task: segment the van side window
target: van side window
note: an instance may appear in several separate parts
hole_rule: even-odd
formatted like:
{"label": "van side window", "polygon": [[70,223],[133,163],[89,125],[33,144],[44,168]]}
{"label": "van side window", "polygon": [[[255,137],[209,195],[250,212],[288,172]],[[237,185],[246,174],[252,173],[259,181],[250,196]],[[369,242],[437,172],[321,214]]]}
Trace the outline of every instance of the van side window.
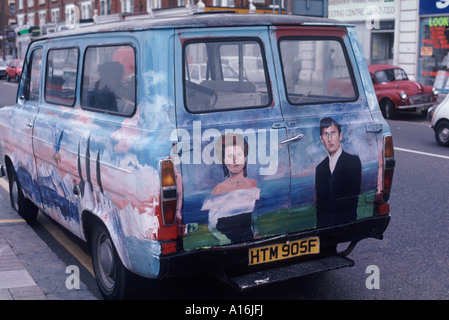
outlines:
{"label": "van side window", "polygon": [[260,41],[249,39],[226,39],[190,41],[184,47],[184,84],[185,104],[188,111],[195,113],[259,107],[265,107],[271,104],[271,93],[266,71],[264,53]]}
{"label": "van side window", "polygon": [[123,115],[128,116],[134,113],[136,97],[136,88],[135,53],[132,47],[128,45],[122,45],[120,46],[110,46],[88,47],[85,56],[83,70],[83,81],[81,95],[81,104],[82,108]]}
{"label": "van side window", "polygon": [[40,48],[34,50],[31,55],[30,59],[28,63],[24,65],[24,70],[22,74],[21,85],[23,88],[23,92],[22,94],[27,101],[32,101],[39,102],[39,98],[42,60],[43,50]]}
{"label": "van side window", "polygon": [[50,49],[47,55],[47,62],[45,88],[45,98],[46,102],[59,105],[73,106],[75,101],[76,84],[79,52],[77,48],[68,48],[66,49]]}
{"label": "van side window", "polygon": [[339,40],[327,39],[323,40],[319,39],[314,40],[306,39],[295,39],[285,38],[280,40],[280,50],[281,54],[284,78],[288,101],[292,104],[297,105],[351,101],[357,99],[357,92],[350,67],[348,67],[348,60]]}

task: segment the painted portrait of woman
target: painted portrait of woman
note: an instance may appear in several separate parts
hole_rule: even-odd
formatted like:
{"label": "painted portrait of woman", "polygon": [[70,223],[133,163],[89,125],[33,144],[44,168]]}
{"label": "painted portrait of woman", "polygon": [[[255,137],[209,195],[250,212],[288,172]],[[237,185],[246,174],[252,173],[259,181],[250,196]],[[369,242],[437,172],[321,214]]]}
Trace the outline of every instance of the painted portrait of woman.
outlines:
{"label": "painted portrait of woman", "polygon": [[246,241],[254,238],[252,223],[252,213],[254,210],[256,202],[260,196],[260,190],[257,186],[257,182],[247,177],[247,159],[249,151],[249,146],[246,140],[241,135],[233,133],[222,134],[222,136],[217,142],[215,153],[223,168],[225,180],[216,185],[213,190],[211,195],[207,197],[203,204],[202,210],[208,210],[208,227],[214,237],[220,241],[220,244],[226,244]]}

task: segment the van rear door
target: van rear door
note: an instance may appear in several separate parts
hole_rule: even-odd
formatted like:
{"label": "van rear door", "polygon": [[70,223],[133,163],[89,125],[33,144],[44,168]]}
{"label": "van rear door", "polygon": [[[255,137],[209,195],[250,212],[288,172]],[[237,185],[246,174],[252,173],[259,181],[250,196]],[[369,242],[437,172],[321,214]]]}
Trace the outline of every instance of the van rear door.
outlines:
{"label": "van rear door", "polygon": [[278,92],[273,65],[266,61],[273,61],[267,27],[237,28],[179,30],[175,45],[176,100],[177,134],[171,137],[175,144],[174,158],[182,174],[183,196],[182,210],[184,229],[183,245],[186,250],[245,242],[287,232],[288,208],[290,189],[290,171],[287,146],[279,143],[287,138],[279,101]]}
{"label": "van rear door", "polygon": [[292,232],[347,223],[373,215],[374,198],[377,190],[380,149],[378,143],[376,130],[372,130],[373,120],[358,73],[351,68],[355,61],[348,37],[346,28],[307,26],[299,27],[272,27],[272,38],[273,50],[280,53],[279,59],[275,59],[279,82],[282,112],[286,123],[291,170],[291,182],[290,215],[288,225],[288,232]]}

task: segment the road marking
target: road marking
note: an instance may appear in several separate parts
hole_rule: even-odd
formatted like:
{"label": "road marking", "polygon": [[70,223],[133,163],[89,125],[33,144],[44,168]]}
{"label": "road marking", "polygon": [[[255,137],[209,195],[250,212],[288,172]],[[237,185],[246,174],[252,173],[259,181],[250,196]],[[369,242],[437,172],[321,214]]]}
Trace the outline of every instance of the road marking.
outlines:
{"label": "road marking", "polygon": [[4,85],[11,86],[18,86],[18,83],[16,83],[4,82]]}
{"label": "road marking", "polygon": [[0,186],[6,190],[8,193],[9,191],[9,183],[4,179],[0,179]]}
{"label": "road marking", "polygon": [[431,153],[423,152],[409,149],[394,147],[395,150],[406,152],[423,155],[439,158],[445,159],[449,160],[449,156],[447,156]]}
{"label": "road marking", "polygon": [[66,236],[61,229],[53,224],[49,217],[48,218],[44,212],[38,218],[39,222],[52,236],[72,254],[94,277],[94,272],[92,266],[92,261],[90,256],[85,253],[82,249]]}
{"label": "road marking", "polygon": [[0,222],[0,224],[17,223],[23,223],[27,222],[23,219],[1,219]]}

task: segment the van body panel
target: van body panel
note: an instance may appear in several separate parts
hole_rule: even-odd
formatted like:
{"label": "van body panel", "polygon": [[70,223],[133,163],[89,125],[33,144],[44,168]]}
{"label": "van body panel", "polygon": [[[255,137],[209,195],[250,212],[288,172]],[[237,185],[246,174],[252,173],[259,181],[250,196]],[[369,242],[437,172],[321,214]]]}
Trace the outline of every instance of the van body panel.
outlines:
{"label": "van body panel", "polygon": [[[289,138],[301,133],[304,137],[299,141],[289,144],[291,171],[291,186],[289,232],[292,232],[347,222],[372,216],[375,196],[379,189],[378,183],[379,155],[377,148],[379,133],[367,132],[366,128],[374,122],[364,91],[358,88],[363,88],[358,72],[352,72],[352,63],[354,56],[348,37],[347,28],[308,27],[281,27],[272,27],[272,44],[276,44],[282,61],[275,60],[278,74],[282,74],[285,85],[280,87],[281,107]],[[319,164],[327,161],[328,153],[320,136],[320,122],[324,119],[332,119],[341,126],[341,148],[352,157],[351,164],[345,166],[341,179],[355,185],[340,193],[333,201],[342,203],[338,212],[332,213],[333,217],[326,218],[323,225],[313,220],[317,215],[317,205],[319,205],[319,184],[321,177]],[[318,64],[320,55],[325,59],[325,46],[329,46],[338,56],[333,58],[333,73],[328,81],[327,91],[320,99],[321,93],[315,89],[322,90],[324,80],[320,76],[326,63]],[[338,82],[345,84],[352,83],[348,88],[353,94],[332,97],[335,93],[330,87]],[[295,85],[301,87],[312,85],[300,99],[314,97],[308,102],[300,103],[293,101],[295,95],[304,93],[301,88],[297,89]],[[282,52],[291,49],[283,44],[300,45],[295,57],[288,52]],[[344,168],[340,159],[335,168]],[[344,215],[352,215],[351,218],[340,218]],[[297,77],[297,80],[289,81],[289,77]],[[309,223],[303,223],[309,214]],[[329,96],[332,103],[325,103]],[[352,181],[343,175],[354,177]],[[292,74],[294,69],[300,75]],[[332,179],[337,179],[337,172]],[[300,64],[296,70],[295,64]],[[339,207],[336,203],[334,209]]]}
{"label": "van body panel", "polygon": [[[34,121],[39,109],[39,98],[40,88],[35,88],[33,99],[25,100],[23,91],[19,86],[15,107],[5,107],[1,109],[4,116],[0,117],[2,134],[1,142],[5,157],[9,158],[22,189],[25,196],[33,200],[36,205],[42,206],[42,201],[38,186],[36,182],[37,178],[37,170],[34,156],[33,155],[33,131]],[[42,45],[38,45],[31,46],[27,52],[27,59],[30,60],[34,53],[39,52],[42,56]],[[40,81],[41,75],[34,72],[35,80]],[[24,70],[29,73],[31,72],[30,67],[25,64]],[[41,61],[39,61],[35,72],[41,69]]]}
{"label": "van body panel", "polygon": [[[226,28],[222,29],[180,30],[176,47],[176,70],[182,70],[183,52],[186,48],[186,43],[203,42],[207,45],[212,38],[224,47],[234,42],[254,41],[262,47],[262,58],[265,62],[267,79],[269,86],[268,93],[272,102],[266,106],[229,111],[214,110],[198,114],[189,112],[182,90],[177,91],[177,116],[180,145],[182,156],[180,160],[183,182],[183,222],[190,227],[183,241],[184,249],[188,250],[251,240],[287,232],[289,185],[289,163],[287,147],[278,143],[287,138],[279,102],[278,89],[274,70],[271,63],[272,55],[266,26],[242,29]],[[249,188],[245,191],[230,191],[226,193],[213,194],[214,189],[227,178],[219,155],[211,153],[212,149],[221,142],[219,137],[226,132],[233,132],[242,135],[248,143],[249,149],[247,168],[247,178],[256,182],[253,188]],[[242,210],[251,210],[251,230],[247,231],[248,237],[235,237],[231,239],[215,228],[218,222],[213,220],[226,215],[226,207],[230,210],[241,210],[235,207],[236,202],[242,204]],[[176,87],[183,87],[182,72],[177,71]],[[268,162],[264,159],[274,154],[273,161]],[[245,234],[243,228],[238,233]],[[245,208],[244,202],[251,208]]]}

